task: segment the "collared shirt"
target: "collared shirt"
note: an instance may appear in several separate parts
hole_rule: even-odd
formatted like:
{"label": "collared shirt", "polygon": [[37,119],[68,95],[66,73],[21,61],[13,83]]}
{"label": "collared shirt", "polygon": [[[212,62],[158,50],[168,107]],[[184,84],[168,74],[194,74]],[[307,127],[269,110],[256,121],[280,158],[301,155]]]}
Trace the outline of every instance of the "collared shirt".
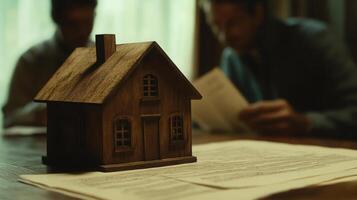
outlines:
{"label": "collared shirt", "polygon": [[3,112],[6,126],[6,122],[18,109],[22,109],[24,106],[33,101],[33,99],[38,92],[56,71],[60,67],[67,57],[72,53],[72,49],[66,48],[61,35],[58,30],[52,38],[32,47],[20,57],[16,65],[11,81],[9,93],[7,101],[3,108]]}
{"label": "collared shirt", "polygon": [[228,47],[224,51],[221,63],[221,68],[234,84],[237,88],[250,103],[252,103],[263,100],[263,95],[261,87],[256,78],[249,67],[247,67],[236,53],[234,49]]}
{"label": "collared shirt", "polygon": [[238,55],[229,47],[225,49],[222,57],[221,68],[243,94],[252,102],[263,100],[280,98],[285,99],[299,112],[305,113],[312,121],[314,133],[344,136],[349,135],[357,136],[357,68],[343,45],[327,28],[323,23],[317,21],[304,19],[291,19],[285,22],[274,19],[270,19],[261,36],[261,45],[259,49],[261,56],[261,61],[255,63],[254,58]]}

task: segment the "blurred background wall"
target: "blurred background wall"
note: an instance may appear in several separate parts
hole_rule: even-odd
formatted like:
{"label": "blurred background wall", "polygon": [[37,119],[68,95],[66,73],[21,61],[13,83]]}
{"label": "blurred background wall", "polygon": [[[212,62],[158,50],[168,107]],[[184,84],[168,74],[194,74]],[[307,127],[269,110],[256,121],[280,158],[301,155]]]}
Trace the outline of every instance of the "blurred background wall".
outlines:
{"label": "blurred background wall", "polygon": [[[291,17],[300,17],[311,18],[323,21],[328,24],[337,37],[340,37],[346,44],[349,49],[352,56],[357,61],[357,0],[270,0],[269,5],[270,11],[276,16],[282,19],[285,19]],[[214,37],[207,24],[202,10],[199,10],[197,14],[199,23],[198,32],[199,36],[197,46],[197,58],[196,62],[198,67],[195,70],[195,75],[200,76],[219,64],[220,55],[222,48]]]}
{"label": "blurred background wall", "polygon": [[[99,33],[114,33],[117,37],[117,43],[135,42],[142,41],[157,41],[178,66],[179,66],[186,76],[191,77],[193,65],[193,55],[196,3],[194,0],[98,0],[97,15],[95,26],[93,31],[93,35]],[[19,56],[31,46],[52,36],[55,29],[50,17],[50,0],[0,0],[0,105],[2,106],[7,97],[7,92],[12,72]],[[0,114],[0,127],[2,127],[2,117]]]}

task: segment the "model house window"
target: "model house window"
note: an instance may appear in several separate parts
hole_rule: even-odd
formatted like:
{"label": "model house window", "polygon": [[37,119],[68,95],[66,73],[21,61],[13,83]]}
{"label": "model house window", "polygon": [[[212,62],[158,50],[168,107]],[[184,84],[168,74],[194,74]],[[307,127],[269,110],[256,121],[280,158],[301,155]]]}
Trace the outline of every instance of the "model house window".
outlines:
{"label": "model house window", "polygon": [[171,140],[174,141],[179,141],[184,139],[183,126],[183,117],[180,115],[172,115],[170,118],[170,126]]}
{"label": "model house window", "polygon": [[158,81],[156,77],[150,74],[145,76],[144,75],[143,82],[143,93],[144,97],[157,97],[158,95]]}
{"label": "model house window", "polygon": [[116,119],[114,123],[114,134],[115,144],[115,148],[118,149],[125,147],[130,147],[131,145],[131,125],[129,120],[128,119],[124,119],[121,118],[117,119]]}

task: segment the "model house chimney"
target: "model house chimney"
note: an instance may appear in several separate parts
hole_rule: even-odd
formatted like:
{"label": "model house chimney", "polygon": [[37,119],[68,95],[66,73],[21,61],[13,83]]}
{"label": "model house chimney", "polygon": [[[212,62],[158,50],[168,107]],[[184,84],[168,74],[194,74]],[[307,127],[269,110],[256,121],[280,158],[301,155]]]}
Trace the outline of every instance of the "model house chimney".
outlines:
{"label": "model house chimney", "polygon": [[96,48],[97,62],[101,64],[105,62],[111,55],[113,55],[116,50],[116,42],[115,35],[113,34],[99,34],[101,35],[96,35]]}

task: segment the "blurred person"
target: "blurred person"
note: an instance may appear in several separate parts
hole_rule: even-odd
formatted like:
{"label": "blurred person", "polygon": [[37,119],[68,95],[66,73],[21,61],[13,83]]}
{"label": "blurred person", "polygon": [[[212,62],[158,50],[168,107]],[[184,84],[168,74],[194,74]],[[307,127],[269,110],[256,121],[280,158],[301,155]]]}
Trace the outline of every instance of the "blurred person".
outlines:
{"label": "blurred person", "polygon": [[326,26],[321,22],[308,19],[289,19],[283,22],[269,14],[266,0],[204,0],[202,5],[206,12],[208,21],[217,37],[226,47],[222,55],[221,68],[243,94],[251,104],[239,114],[239,118],[253,130],[261,133],[278,134],[295,134],[304,135],[317,134],[335,136],[357,136],[357,69],[349,54],[343,44],[333,36]]}
{"label": "blurred person", "polygon": [[97,5],[97,0],[52,0],[51,11],[52,18],[56,26],[56,30],[52,38],[32,47],[19,58],[11,81],[8,99],[3,108],[4,120],[4,128],[19,125],[42,126],[46,125],[46,108],[43,104],[33,103],[33,99],[37,93],[44,85],[76,47],[86,46],[92,43],[89,39],[93,27],[95,16],[95,9]]}

